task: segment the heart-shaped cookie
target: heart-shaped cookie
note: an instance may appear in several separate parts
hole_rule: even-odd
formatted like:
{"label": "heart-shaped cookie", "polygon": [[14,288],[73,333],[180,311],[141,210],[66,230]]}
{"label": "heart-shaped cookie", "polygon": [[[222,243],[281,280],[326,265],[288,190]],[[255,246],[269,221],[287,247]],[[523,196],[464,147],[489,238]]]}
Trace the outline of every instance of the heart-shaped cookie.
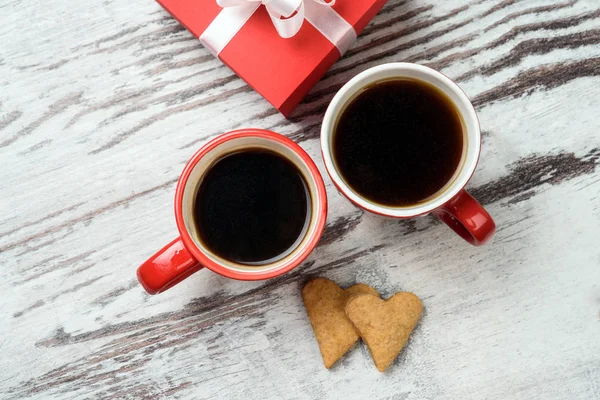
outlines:
{"label": "heart-shaped cookie", "polygon": [[348,300],[345,307],[346,315],[353,324],[368,347],[377,369],[382,372],[388,368],[407,342],[409,336],[416,325],[422,313],[422,303],[416,295],[408,292],[401,292],[384,301],[377,296],[366,294],[356,294]]}
{"label": "heart-shaped cookie", "polygon": [[377,299],[379,295],[375,289],[363,284],[358,284],[344,290],[333,282],[325,278],[314,278],[305,285],[302,291],[302,297],[319,346],[325,367],[329,368],[350,349],[359,338],[359,334],[346,316],[345,307],[347,299],[354,295],[361,294],[366,294]]}

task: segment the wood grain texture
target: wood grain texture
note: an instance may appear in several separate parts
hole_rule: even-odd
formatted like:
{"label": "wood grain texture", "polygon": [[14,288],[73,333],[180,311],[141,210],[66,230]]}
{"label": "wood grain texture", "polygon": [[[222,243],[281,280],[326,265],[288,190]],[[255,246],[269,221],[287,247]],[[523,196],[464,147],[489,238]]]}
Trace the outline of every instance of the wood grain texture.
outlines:
{"label": "wood grain texture", "polygon": [[[595,0],[390,0],[344,57],[337,62],[287,121],[216,59],[152,0],[119,2],[7,0],[0,4],[0,285],[3,301],[0,313],[0,399],[140,398],[227,399],[269,398],[484,399],[600,399],[600,125],[600,4]],[[470,247],[430,216],[398,223],[363,214],[337,193],[323,170],[318,140],[321,117],[333,95],[350,77],[372,66],[391,61],[408,61],[429,65],[456,79],[475,103],[484,133],[480,164],[469,188],[495,218],[499,229],[492,243],[482,248]],[[204,270],[161,296],[147,296],[135,280],[136,266],[176,235],[172,206],[175,182],[187,159],[206,141],[222,132],[242,127],[269,128],[293,138],[314,158],[324,174],[330,201],[328,226],[320,245],[301,267],[277,279],[254,283],[232,281]],[[346,287],[356,282],[370,284],[386,296],[401,290],[412,291],[423,299],[424,314],[407,347],[384,375],[374,369],[366,348],[360,344],[328,372],[324,367],[299,295],[302,285],[312,276],[325,276]]]}

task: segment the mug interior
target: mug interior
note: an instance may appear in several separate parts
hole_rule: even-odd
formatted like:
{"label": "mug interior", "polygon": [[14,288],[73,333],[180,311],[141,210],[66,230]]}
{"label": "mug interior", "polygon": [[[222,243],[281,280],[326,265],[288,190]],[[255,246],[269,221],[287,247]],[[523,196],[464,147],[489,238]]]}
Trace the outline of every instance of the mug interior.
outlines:
{"label": "mug interior", "polygon": [[[221,142],[215,145],[207,144],[198,159],[191,159],[190,164],[194,163],[185,182],[181,182],[183,190],[180,201],[183,226],[179,226],[182,237],[191,239],[194,246],[189,250],[206,266],[212,269],[224,268],[239,275],[230,277],[240,278],[240,274],[253,274],[271,272],[275,272],[281,269],[292,268],[312,250],[314,239],[320,236],[324,223],[320,218],[326,210],[326,201],[323,197],[325,189],[319,190],[324,184],[317,181],[322,177],[315,175],[311,168],[298,151],[285,142],[289,140],[283,137],[279,140],[274,140],[268,136],[277,134],[263,135],[237,135],[233,132],[230,139],[217,138]],[[259,263],[240,263],[225,259],[212,252],[200,239],[197,230],[194,214],[194,204],[198,189],[205,175],[216,162],[230,154],[243,151],[249,149],[262,149],[271,151],[289,160],[303,176],[310,200],[307,220],[302,233],[288,251],[272,260]]]}
{"label": "mug interior", "polygon": [[[321,144],[325,165],[333,181],[340,191],[354,203],[360,207],[377,214],[394,217],[403,218],[427,213],[439,207],[454,197],[466,184],[474,172],[478,160],[481,144],[479,123],[474,109],[467,96],[457,84],[444,75],[430,68],[410,63],[390,63],[371,68],[357,75],[342,87],[334,97],[327,110],[324,119],[321,132]],[[435,87],[448,97],[458,111],[461,120],[463,133],[463,147],[460,161],[453,175],[443,187],[433,195],[415,204],[396,206],[383,205],[370,200],[359,194],[345,182],[335,162],[333,151],[333,136],[339,119],[347,106],[358,96],[369,87],[376,83],[401,79],[409,79],[423,82]]]}

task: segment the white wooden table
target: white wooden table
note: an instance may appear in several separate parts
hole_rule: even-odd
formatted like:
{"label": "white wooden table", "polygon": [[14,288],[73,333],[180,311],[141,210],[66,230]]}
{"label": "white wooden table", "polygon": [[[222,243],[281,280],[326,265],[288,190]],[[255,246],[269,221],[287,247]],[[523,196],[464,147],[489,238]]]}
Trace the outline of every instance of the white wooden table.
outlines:
{"label": "white wooden table", "polygon": [[[3,0],[0,9],[0,399],[70,399],[74,398],[293,399],[600,399],[600,34],[600,3],[596,0],[390,0],[353,46],[287,120],[216,59],[152,0],[67,1]],[[482,248],[471,247],[430,216],[400,223],[363,214],[337,193],[322,167],[318,139],[321,116],[334,93],[345,81],[368,67],[391,61],[413,61],[437,68],[458,81],[475,103],[484,133],[482,158],[469,187],[495,218],[499,229],[492,243]],[[135,279],[136,266],[177,234],[172,205],[176,180],[185,162],[202,144],[219,133],[241,127],[269,128],[294,139],[313,156],[324,174],[330,202],[327,230],[318,248],[301,267],[278,279],[252,283],[229,280],[206,270],[160,296],[147,296]],[[359,345],[331,370],[324,369],[299,293],[302,286],[311,276],[326,276],[344,286],[363,281],[387,295],[400,290],[410,290],[422,297],[426,311],[407,348],[384,375],[376,371],[364,345]]]}

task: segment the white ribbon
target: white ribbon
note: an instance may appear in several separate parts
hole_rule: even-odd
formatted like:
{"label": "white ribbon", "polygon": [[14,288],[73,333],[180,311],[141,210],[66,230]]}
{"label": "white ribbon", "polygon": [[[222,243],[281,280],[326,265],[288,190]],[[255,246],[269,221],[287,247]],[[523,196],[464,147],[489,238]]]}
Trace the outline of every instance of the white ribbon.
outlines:
{"label": "white ribbon", "polygon": [[335,45],[342,55],[349,48],[356,39],[356,33],[351,25],[338,14],[332,7],[336,0],[281,0],[216,0],[218,5],[224,7],[199,38],[208,49],[216,56],[220,53],[260,6],[264,4],[273,24],[279,35],[283,38],[291,38],[299,32],[305,19],[310,23],[331,42]]}

